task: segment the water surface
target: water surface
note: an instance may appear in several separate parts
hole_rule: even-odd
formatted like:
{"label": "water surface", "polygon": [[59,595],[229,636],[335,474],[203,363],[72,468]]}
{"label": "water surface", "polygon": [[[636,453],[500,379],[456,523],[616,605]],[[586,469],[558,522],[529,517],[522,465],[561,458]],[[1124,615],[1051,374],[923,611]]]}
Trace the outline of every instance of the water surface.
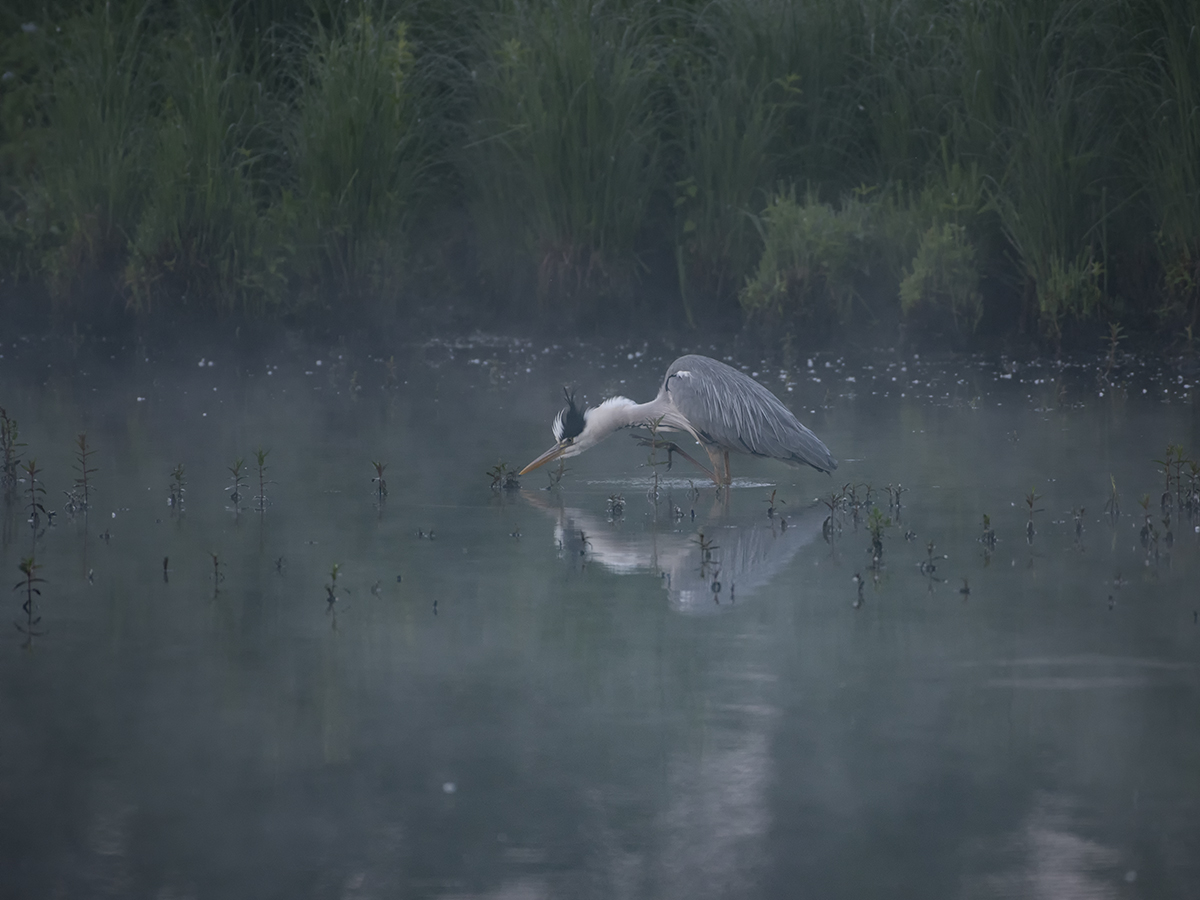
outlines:
{"label": "water surface", "polygon": [[[1194,375],[1175,365],[1083,360],[1062,364],[875,353],[805,357],[789,370],[736,359],[782,397],[841,460],[834,477],[735,456],[733,489],[719,494],[695,470],[648,466],[648,451],[622,434],[572,462],[556,487],[541,469],[513,489],[493,488],[489,468],[522,465],[546,448],[564,382],[595,403],[614,392],[649,399],[673,354],[644,347],[562,347],[483,338],[398,347],[390,360],[342,345],[315,349],[297,340],[251,354],[216,345],[160,356],[136,344],[51,352],[36,341],[8,341],[0,358],[0,403],[19,423],[24,454],[38,458],[54,520],[35,540],[19,499],[6,510],[1,568],[15,584],[31,551],[42,566],[41,632],[29,648],[15,627],[0,654],[0,892],[6,896],[301,897],[1195,897],[1200,890],[1200,685],[1197,524],[1174,508],[1164,525],[1158,467],[1168,444],[1198,447]],[[64,509],[77,433],[95,449],[92,501],[86,515]],[[265,508],[256,510],[255,450],[269,450]],[[867,520],[873,506],[887,519],[874,568]],[[184,464],[184,507],[167,505],[172,469]],[[234,509],[230,468],[240,458],[251,479]],[[387,498],[380,504],[372,462],[386,464]],[[1158,539],[1142,543],[1144,493]],[[25,621],[16,591],[3,606],[10,621]],[[1116,482],[1121,515],[1104,513]],[[980,542],[986,512],[996,544]]]}

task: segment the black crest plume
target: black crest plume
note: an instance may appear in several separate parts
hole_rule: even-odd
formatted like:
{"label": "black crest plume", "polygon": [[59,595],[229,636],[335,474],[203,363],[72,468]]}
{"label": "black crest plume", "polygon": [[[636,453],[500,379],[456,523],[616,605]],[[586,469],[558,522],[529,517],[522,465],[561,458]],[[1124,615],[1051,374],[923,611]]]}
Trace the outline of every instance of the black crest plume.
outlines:
{"label": "black crest plume", "polygon": [[585,425],[585,417],[576,404],[574,398],[574,393],[569,391],[564,386],[564,396],[569,404],[556,415],[553,425],[553,433],[556,441],[560,442],[577,437],[582,431]]}

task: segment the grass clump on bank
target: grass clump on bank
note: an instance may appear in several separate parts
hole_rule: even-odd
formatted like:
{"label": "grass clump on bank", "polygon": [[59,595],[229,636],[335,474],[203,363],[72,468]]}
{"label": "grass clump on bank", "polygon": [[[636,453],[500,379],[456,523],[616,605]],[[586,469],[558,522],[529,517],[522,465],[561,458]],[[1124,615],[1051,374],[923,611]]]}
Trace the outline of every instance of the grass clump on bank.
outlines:
{"label": "grass clump on bank", "polygon": [[228,19],[210,24],[200,19],[162,43],[156,66],[160,77],[157,115],[146,123],[149,163],[143,175],[143,194],[137,226],[129,238],[125,285],[131,305],[146,309],[157,300],[193,293],[224,310],[266,310],[280,303],[282,250],[270,232],[270,185],[267,174],[272,147],[268,127],[270,112],[254,79],[255,65],[243,60],[240,45]]}
{"label": "grass clump on bank", "polygon": [[29,22],[19,31],[20,53],[29,68],[28,82],[7,87],[5,101],[23,99],[29,102],[19,120],[7,122],[6,136],[23,143],[25,169],[11,186],[13,193],[4,198],[9,221],[18,234],[16,254],[25,269],[43,278],[53,298],[65,304],[73,290],[94,272],[119,266],[128,257],[129,235],[141,216],[145,195],[144,172],[153,152],[148,127],[156,82],[145,11],[130,4],[103,5],[85,9],[65,19],[53,32]]}
{"label": "grass clump on bank", "polygon": [[350,296],[366,292],[394,295],[404,287],[408,235],[425,189],[425,180],[433,159],[432,134],[421,118],[429,119],[418,90],[415,51],[406,22],[396,14],[374,15],[364,6],[339,28],[319,26],[313,39],[301,50],[293,119],[286,124],[285,147],[293,166],[291,188],[282,198],[280,215],[299,254],[294,272],[309,285],[331,284]]}
{"label": "grass clump on bank", "polygon": [[135,312],[172,304],[259,315],[297,312],[315,296],[397,296],[404,285],[407,239],[433,158],[433,131],[406,22],[397,14],[362,4],[353,11],[312,9],[307,20],[253,33],[231,15],[208,16],[187,7],[175,12],[133,3],[88,4],[53,28],[30,23],[9,40],[29,62],[20,88],[25,109],[19,125],[5,134],[29,148],[15,188],[3,200],[10,265],[43,280],[57,301],[68,306],[83,281],[106,280]]}
{"label": "grass clump on bank", "polygon": [[974,331],[983,313],[979,288],[980,276],[975,259],[976,253],[964,227],[951,222],[933,225],[925,232],[911,266],[900,283],[899,290],[902,311],[906,317],[928,316],[938,323],[949,321],[955,333],[960,335]]}
{"label": "grass clump on bank", "polygon": [[797,201],[793,191],[774,197],[762,216],[763,253],[755,273],[740,294],[740,301],[749,321],[770,332],[799,325],[827,329],[834,323],[847,323],[855,312],[873,315],[866,296],[872,269],[880,260],[879,227],[880,204],[855,197],[847,198],[838,208],[820,201],[811,193],[802,201]]}
{"label": "grass clump on bank", "polygon": [[739,3],[712,3],[693,11],[680,12],[665,24],[673,56],[666,67],[669,108],[674,117],[664,130],[668,172],[666,178],[674,212],[672,247],[680,298],[687,325],[724,318],[722,309],[763,250],[752,222],[766,204],[786,154],[782,142],[788,117],[800,99],[786,38],[791,8],[788,4],[765,3],[749,7]]}
{"label": "grass clump on bank", "polygon": [[657,78],[655,44],[647,19],[588,2],[566,2],[556,5],[516,4],[482,24],[483,57],[477,71],[478,88],[461,162],[469,203],[478,232],[484,272],[505,292],[537,299],[522,311],[574,318],[595,314],[599,305],[628,299],[640,263],[637,245],[660,177],[655,116]]}
{"label": "grass clump on bank", "polygon": [[1154,253],[1163,274],[1164,300],[1158,311],[1164,321],[1182,325],[1191,341],[1200,318],[1200,32],[1196,29],[1195,7],[1165,2],[1152,6],[1150,27],[1140,35],[1144,40],[1132,78],[1134,99],[1149,121],[1139,149],[1130,160],[1130,168],[1144,192],[1154,230]]}
{"label": "grass clump on bank", "polygon": [[99,296],[141,311],[185,305],[228,313],[287,316],[372,302],[403,312],[436,283],[457,285],[459,304],[480,314],[570,325],[657,316],[689,327],[750,325],[763,333],[828,335],[869,318],[884,323],[905,319],[957,340],[981,327],[1041,334],[1050,341],[1103,320],[1191,337],[1200,314],[1200,49],[1189,0],[1125,0],[1121,3],[874,0],[849,6],[809,0],[601,3],[590,0],[441,5],[421,0],[313,4],[278,21],[254,9],[114,2],[66,4],[53,21],[38,11],[0,13],[0,261],[11,276],[46,286],[64,316],[79,314]]}

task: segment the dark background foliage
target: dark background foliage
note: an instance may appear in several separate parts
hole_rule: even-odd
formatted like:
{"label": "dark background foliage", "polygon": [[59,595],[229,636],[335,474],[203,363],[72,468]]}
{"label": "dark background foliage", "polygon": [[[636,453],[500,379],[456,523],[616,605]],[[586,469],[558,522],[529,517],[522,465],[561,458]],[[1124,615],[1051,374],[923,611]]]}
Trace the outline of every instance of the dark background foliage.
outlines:
{"label": "dark background foliage", "polygon": [[431,2],[113,2],[6,4],[0,16],[0,272],[9,316],[33,308],[59,322],[179,314],[306,322],[328,316],[568,329],[652,327],[744,330],[774,342],[815,342],[897,322],[945,346],[1021,334],[1050,341],[1121,327],[1190,344],[1200,309],[1200,8],[1196,0],[1115,0],[1105,3],[971,0],[715,0],[711,2]]}

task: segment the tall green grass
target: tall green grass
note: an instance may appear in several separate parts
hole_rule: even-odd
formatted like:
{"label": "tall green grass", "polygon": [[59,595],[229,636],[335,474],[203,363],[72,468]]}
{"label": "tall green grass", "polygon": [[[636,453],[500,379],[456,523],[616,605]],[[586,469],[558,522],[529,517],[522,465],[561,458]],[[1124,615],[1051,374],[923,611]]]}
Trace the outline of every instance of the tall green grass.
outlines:
{"label": "tall green grass", "polygon": [[881,3],[871,6],[873,48],[866,64],[862,104],[871,119],[870,148],[877,157],[874,169],[883,183],[916,185],[942,193],[964,193],[944,180],[948,172],[975,173],[965,193],[979,195],[981,187],[988,201],[970,209],[959,207],[955,222],[985,236],[985,243],[998,249],[989,264],[1009,285],[996,300],[1019,308],[1020,317],[1037,323],[1046,335],[1057,339],[1066,320],[1091,318],[1111,305],[1105,294],[1106,225],[1121,200],[1112,161],[1118,154],[1122,130],[1111,114],[1116,85],[1110,64],[1121,55],[1120,11],[1117,5],[1019,0],[1006,4],[969,0],[951,7],[933,3]]}
{"label": "tall green grass", "polygon": [[151,153],[149,121],[157,86],[148,40],[150,25],[147,7],[136,4],[96,4],[64,20],[52,30],[44,26],[26,34],[36,45],[37,69],[30,75],[44,121],[38,140],[36,174],[21,187],[29,230],[43,247],[42,267],[52,293],[62,301],[90,272],[119,263],[126,251],[129,235],[139,217],[145,197],[145,169]]}
{"label": "tall green grass", "polygon": [[0,11],[0,173],[0,263],[50,286],[64,310],[94,294],[80,287],[105,282],[135,310],[185,303],[228,313],[293,314],[370,299],[398,309],[423,294],[429,260],[453,260],[465,308],[558,325],[628,320],[651,305],[686,328],[773,323],[770,333],[851,326],[859,309],[881,322],[920,318],[942,335],[970,333],[975,321],[1039,331],[1050,340],[1112,317],[1185,329],[1200,322],[1200,65],[1194,0],[1011,0],[709,0],[557,0],[553,3],[398,0],[223,6],[209,0],[180,6],[115,0],[74,3],[32,28]]}
{"label": "tall green grass", "polygon": [[565,0],[557,4],[514,3],[482,24],[483,55],[474,74],[478,101],[471,113],[461,160],[485,270],[502,291],[536,298],[536,310],[569,320],[597,315],[600,302],[627,299],[641,262],[638,244],[655,193],[661,186],[657,121],[660,61],[645,5],[633,4],[629,13],[589,0]]}
{"label": "tall green grass", "polygon": [[296,271],[306,282],[327,284],[344,293],[376,292],[393,297],[405,283],[407,238],[426,188],[425,178],[433,162],[433,135],[420,88],[416,52],[405,21],[397,15],[365,5],[343,23],[327,26],[318,22],[300,67],[294,116],[288,127],[286,145],[294,167],[294,179],[283,199],[282,217],[297,248]]}
{"label": "tall green grass", "polygon": [[162,95],[152,123],[143,207],[130,240],[125,279],[132,303],[144,309],[160,298],[195,293],[210,297],[219,308],[261,311],[267,303],[277,302],[283,286],[280,253],[272,244],[268,216],[269,191],[260,174],[270,147],[270,111],[252,67],[243,62],[239,40],[227,18],[211,24],[196,18],[159,45],[157,67]]}
{"label": "tall green grass", "polygon": [[[1104,306],[1103,269],[1108,253],[1102,239],[1110,210],[1107,187],[1118,145],[1119,124],[1110,113],[1111,84],[1101,65],[1104,54],[1117,49],[1115,30],[1093,4],[1068,2],[1045,10],[1043,19],[1036,4],[1007,6],[988,13],[993,17],[983,33],[974,35],[974,44],[987,40],[990,53],[1002,52],[1011,65],[1003,98],[1007,116],[994,124],[995,138],[989,155],[991,205],[1018,260],[1026,291],[1035,296],[1039,322],[1046,334],[1057,339],[1065,319],[1093,316]],[[982,21],[965,22],[968,31],[979,31]]]}
{"label": "tall green grass", "polygon": [[721,313],[723,303],[736,294],[742,276],[753,264],[760,249],[752,218],[762,209],[779,168],[784,120],[801,93],[773,45],[791,23],[785,6],[728,2],[701,7],[698,13],[682,15],[675,28],[693,40],[676,50],[666,67],[675,125],[666,143],[675,214],[674,249],[683,312],[690,327]]}
{"label": "tall green grass", "polygon": [[1148,0],[1146,15],[1157,27],[1147,30],[1145,43],[1130,74],[1135,101],[1132,126],[1139,137],[1130,161],[1133,174],[1142,188],[1154,230],[1154,248],[1163,273],[1164,300],[1159,313],[1169,322],[1182,324],[1191,338],[1200,319],[1200,32],[1197,28],[1195,4],[1173,3],[1168,0]]}

